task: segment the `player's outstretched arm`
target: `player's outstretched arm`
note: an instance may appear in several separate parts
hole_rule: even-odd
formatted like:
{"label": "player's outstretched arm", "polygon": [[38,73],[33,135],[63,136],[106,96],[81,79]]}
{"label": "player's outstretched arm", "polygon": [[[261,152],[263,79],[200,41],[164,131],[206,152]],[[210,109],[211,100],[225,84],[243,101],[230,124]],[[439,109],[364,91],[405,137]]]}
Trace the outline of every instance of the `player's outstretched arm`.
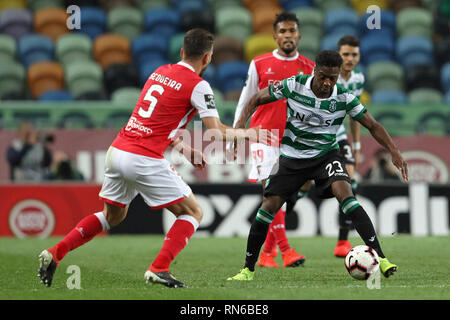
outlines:
{"label": "player's outstretched arm", "polygon": [[266,87],[255,94],[249,99],[242,111],[239,118],[234,127],[237,128],[245,128],[247,122],[251,115],[255,112],[259,105],[265,104],[275,101],[271,96],[269,91],[269,87]]}
{"label": "player's outstretched arm", "polygon": [[361,146],[360,141],[360,124],[359,122],[354,120],[350,117],[349,118],[349,124],[352,137],[352,148],[353,156],[355,160],[355,167],[359,166],[360,160],[360,150]]}
{"label": "player's outstretched arm", "polygon": [[193,148],[191,148],[188,144],[184,143],[182,139],[178,138],[172,142],[171,146],[186,157],[188,161],[190,161],[193,166],[198,169],[203,169],[206,165],[206,161],[202,152]]}
{"label": "player's outstretched arm", "polygon": [[358,120],[363,126],[367,128],[378,143],[390,152],[392,158],[392,162],[400,171],[404,180],[407,181],[408,179],[408,170],[406,161],[403,158],[400,152],[394,143],[392,139],[383,126],[373,118],[371,114],[367,110],[363,117]]}

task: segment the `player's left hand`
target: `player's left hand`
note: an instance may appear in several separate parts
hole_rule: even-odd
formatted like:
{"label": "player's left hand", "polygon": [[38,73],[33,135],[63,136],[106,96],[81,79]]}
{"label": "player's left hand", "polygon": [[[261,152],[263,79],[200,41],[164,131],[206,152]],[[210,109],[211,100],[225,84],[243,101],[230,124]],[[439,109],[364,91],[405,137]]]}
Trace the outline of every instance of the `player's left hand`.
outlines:
{"label": "player's left hand", "polygon": [[202,152],[195,149],[191,149],[191,152],[190,159],[188,159],[191,163],[196,169],[203,169],[206,165],[207,163],[205,158]]}
{"label": "player's left hand", "polygon": [[398,170],[400,170],[402,177],[404,181],[408,181],[408,170],[406,161],[403,158],[401,154],[397,149],[394,153],[393,151],[391,155],[392,158],[392,162]]}

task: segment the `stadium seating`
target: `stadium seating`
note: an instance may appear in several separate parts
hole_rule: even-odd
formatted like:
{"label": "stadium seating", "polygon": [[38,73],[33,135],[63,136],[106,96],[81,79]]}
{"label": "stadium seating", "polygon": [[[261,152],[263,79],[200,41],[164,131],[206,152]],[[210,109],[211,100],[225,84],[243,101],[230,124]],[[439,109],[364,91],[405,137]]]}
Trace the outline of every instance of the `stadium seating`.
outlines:
{"label": "stadium seating", "polygon": [[139,72],[140,86],[144,85],[148,78],[157,68],[161,66],[169,63],[169,61],[164,58],[160,58],[156,59],[152,59],[152,60],[145,63],[139,67]]}
{"label": "stadium seating", "polygon": [[374,21],[368,19],[372,19],[373,13],[368,13],[364,14],[360,20],[359,27],[359,33],[361,37],[367,34],[372,34],[376,33],[381,32],[385,34],[389,33],[391,37],[395,36],[397,31],[396,22],[396,17],[394,12],[390,10],[381,10],[380,13],[380,26],[379,24],[380,29],[371,29],[368,27],[377,27],[373,25]]}
{"label": "stadium seating", "polygon": [[404,71],[402,67],[398,64],[394,62],[388,62],[390,61],[382,62],[381,61],[370,64],[367,68],[366,73],[367,82],[369,87],[371,91],[375,91],[385,89],[404,90]]}
{"label": "stadium seating", "polygon": [[133,6],[134,4],[134,0],[99,0],[100,7],[101,7],[106,11],[108,12],[116,8],[121,7]]}
{"label": "stadium seating", "polygon": [[28,74],[27,78],[29,87],[34,98],[38,98],[43,93],[50,90],[59,90],[64,88],[64,72],[62,67],[59,63],[53,62],[37,62],[31,66],[28,70]]}
{"label": "stadium seating", "polygon": [[43,35],[35,34],[32,34],[21,37],[18,42],[18,53],[19,59],[25,66],[27,68],[36,62],[43,61],[52,61],[54,57],[54,47],[53,43],[51,39]]}
{"label": "stadium seating", "polygon": [[103,73],[100,65],[93,61],[76,61],[66,66],[65,71],[65,79],[67,87],[72,96],[76,99],[78,99],[82,97],[86,97],[86,94],[93,93],[98,94],[103,92]]}
{"label": "stadium seating", "polygon": [[397,41],[397,60],[406,68],[416,65],[431,64],[434,62],[433,48],[433,44],[431,39],[425,37],[415,36],[406,36],[404,37],[400,37]]}
{"label": "stadium seating", "polygon": [[[64,0],[64,7],[66,8],[72,5],[75,5],[79,7],[84,7],[88,6],[95,7],[99,7],[100,5],[99,0]],[[49,1],[51,2],[55,0],[39,0],[42,1]],[[31,0],[29,1],[33,1],[35,0]],[[58,0],[57,0],[55,1],[60,1]]]}
{"label": "stadium seating", "polygon": [[315,0],[315,2],[316,6],[322,10],[324,12],[328,10],[332,10],[337,8],[350,7],[350,0]]}
{"label": "stadium seating", "polygon": [[382,10],[388,8],[389,4],[387,0],[351,0],[351,4],[355,11],[360,15],[365,14],[368,8],[373,5],[378,7],[382,9]]}
{"label": "stadium seating", "polygon": [[253,14],[261,9],[265,10],[264,9],[269,7],[271,8],[275,7],[280,9],[280,5],[279,0],[261,0],[257,1],[249,0],[242,0],[242,5],[246,8]]}
{"label": "stadium seating", "polygon": [[273,38],[272,34],[254,34],[247,39],[244,46],[244,51],[245,59],[249,62],[255,57],[262,54],[272,51],[277,48],[277,45]]}
{"label": "stadium seating", "polygon": [[442,67],[441,74],[441,86],[444,92],[450,92],[450,62],[448,62]]}
{"label": "stadium seating", "polygon": [[217,84],[219,89],[223,92],[224,96],[229,92],[238,89],[242,89],[245,83],[247,76],[248,68],[248,64],[244,62],[240,61],[230,61],[221,64],[217,66],[216,75]]}
{"label": "stadium seating", "polygon": [[421,8],[406,8],[397,12],[397,33],[399,37],[410,36],[421,36],[431,38],[433,31],[433,18],[431,12],[425,9]]}
{"label": "stadium seating", "polygon": [[45,8],[39,10],[35,12],[34,19],[34,24],[36,32],[40,33],[49,37],[55,42],[60,36],[69,32],[67,25],[68,14],[64,9],[58,8]]}
{"label": "stadium seating", "polygon": [[356,35],[358,34],[359,18],[357,14],[353,9],[349,8],[337,8],[335,9],[328,9],[324,16],[324,26],[326,34],[333,34],[337,33],[342,35],[349,34]]}
{"label": "stadium seating", "polygon": [[304,34],[302,34],[302,36],[297,45],[299,52],[304,56],[313,61],[315,60],[315,57],[320,50],[320,39],[308,33]]}
{"label": "stadium seating", "polygon": [[98,36],[104,33],[106,29],[106,16],[103,10],[99,8],[86,6],[88,7],[81,7],[80,14],[80,20],[82,21],[80,30],[77,31],[83,33],[89,36],[91,40],[95,40]]}
{"label": "stadium seating", "polygon": [[298,9],[300,9],[309,8],[314,6],[314,0],[280,0],[280,4],[283,9],[287,11],[294,11]]}
{"label": "stadium seating", "polygon": [[429,88],[419,88],[411,91],[407,94],[409,103],[418,103],[416,104],[423,103],[433,103],[438,104],[443,102],[444,98],[443,94],[438,90]]}
{"label": "stadium seating", "polygon": [[154,33],[147,33],[139,36],[133,40],[131,48],[133,59],[137,67],[138,66],[142,65],[148,61],[150,61],[155,58],[164,58],[167,56],[169,43],[167,38],[158,34]]}
{"label": "stadium seating", "polygon": [[403,104],[407,102],[407,99],[405,94],[402,90],[380,89],[382,90],[377,90],[372,93],[371,98],[371,103],[378,104]]}
{"label": "stadium seating", "polygon": [[252,20],[251,13],[246,9],[242,7],[238,7],[230,6],[231,7],[226,7],[220,11],[216,12],[216,30],[218,35],[234,37],[243,43],[252,33]]}
{"label": "stadium seating", "polygon": [[445,102],[446,104],[450,104],[450,91],[447,91],[445,95]]}
{"label": "stadium seating", "polygon": [[299,9],[293,10],[300,22],[299,30],[303,37],[306,35],[317,38],[319,41],[322,36],[323,32],[323,23],[324,19],[322,11],[316,8],[303,8]]}
{"label": "stadium seating", "polygon": [[127,38],[130,42],[136,37],[142,33],[143,27],[143,16],[138,8],[130,7],[124,7],[120,6],[122,7],[117,7],[108,12],[107,19],[107,27],[109,32],[121,35]]}
{"label": "stadium seating", "polygon": [[214,43],[214,53],[212,57],[212,64],[218,65],[224,62],[229,61],[238,61],[244,59],[244,48],[243,43],[234,38],[228,37],[216,36]]}
{"label": "stadium seating", "polygon": [[69,92],[65,90],[48,90],[39,96],[39,101],[52,102],[72,101],[74,99],[73,98]]}
{"label": "stadium seating", "polygon": [[[34,12],[47,8],[64,8],[69,7],[61,0],[27,0],[27,7]],[[76,4],[76,1],[71,1],[71,4]]]}
{"label": "stadium seating", "polygon": [[0,12],[0,32],[9,35],[13,37],[17,40],[23,36],[32,33],[33,23],[32,25],[33,20],[32,13],[25,9],[8,9]]}
{"label": "stadium seating", "polygon": [[70,33],[60,37],[56,43],[55,50],[56,57],[63,66],[74,61],[85,60],[92,60],[92,43],[91,39],[87,35],[79,33]]}
{"label": "stadium seating", "polygon": [[0,61],[2,61],[2,63],[8,63],[6,62],[11,61],[15,60],[15,59],[17,52],[16,42],[15,39],[8,35],[4,34],[0,34]]}
{"label": "stadium seating", "polygon": [[170,3],[169,0],[136,0],[137,4],[137,6],[143,11],[141,12],[146,12],[150,10],[158,9],[160,8],[169,7]]}
{"label": "stadium seating", "polygon": [[105,69],[109,66],[113,64],[128,63],[132,62],[130,44],[127,38],[123,36],[116,34],[104,34],[96,38],[93,48],[95,60],[100,64],[103,69]]}
{"label": "stadium seating", "polygon": [[137,70],[133,64],[114,64],[105,69],[103,76],[106,92],[110,95],[115,91],[121,88],[128,87],[139,87],[139,79]]}
{"label": "stadium seating", "polygon": [[208,6],[206,0],[185,0],[181,1],[175,0],[171,0],[170,2],[172,7],[176,9],[180,14],[181,15],[186,12],[194,10],[199,10],[206,9]]}
{"label": "stadium seating", "polygon": [[337,44],[338,44],[339,39],[343,36],[343,34],[337,33],[331,33],[333,34],[328,34],[323,37],[321,41],[320,49],[323,50],[337,50],[338,48]]}
{"label": "stadium seating", "polygon": [[185,32],[191,29],[196,28],[201,28],[209,31],[214,34],[215,32],[215,14],[212,10],[208,9],[197,9],[181,13],[180,24],[180,30]]}
{"label": "stadium seating", "polygon": [[366,65],[379,61],[386,61],[395,60],[395,39],[391,36],[389,32],[386,35],[381,32],[375,33],[368,33],[361,38],[360,43],[360,47],[361,61]]}
{"label": "stadium seating", "polygon": [[170,38],[169,47],[169,52],[168,57],[170,61],[170,62],[175,63],[181,60],[180,55],[180,50],[182,47],[184,39],[184,33],[177,33],[177,34]]}
{"label": "stadium seating", "polygon": [[263,7],[253,12],[252,13],[252,20],[253,30],[255,34],[261,33],[273,34],[273,25],[274,19],[276,14],[278,14],[283,10],[277,6],[269,7]]}
{"label": "stadium seating", "polygon": [[415,89],[420,88],[432,88],[438,90],[441,88],[440,81],[440,71],[435,65],[431,64],[432,65],[416,65],[408,68],[405,72],[405,79],[406,89],[408,92]]}
{"label": "stadium seating", "polygon": [[440,41],[435,42],[435,46],[434,47],[435,51],[436,63],[440,66],[444,65],[445,63],[449,61],[450,53],[450,35],[449,37],[438,40]]}
{"label": "stadium seating", "polygon": [[421,0],[389,0],[389,7],[396,13],[404,9],[414,7],[421,7],[422,3],[421,4]]}
{"label": "stadium seating", "polygon": [[24,94],[26,73],[25,69],[22,64],[13,61],[8,63],[0,63],[0,99],[7,99],[7,96],[17,95],[21,96]]}
{"label": "stadium seating", "polygon": [[127,104],[131,105],[136,103],[139,98],[141,93],[141,89],[136,87],[123,87],[114,91],[111,96],[111,101],[114,103]]}
{"label": "stadium seating", "polygon": [[24,0],[4,0],[0,2],[0,12],[1,10],[10,9],[24,9],[26,4]]}
{"label": "stadium seating", "polygon": [[175,10],[168,8],[163,8],[147,11],[144,16],[144,31],[147,33],[156,33],[169,38],[176,34],[179,30],[180,14]]}

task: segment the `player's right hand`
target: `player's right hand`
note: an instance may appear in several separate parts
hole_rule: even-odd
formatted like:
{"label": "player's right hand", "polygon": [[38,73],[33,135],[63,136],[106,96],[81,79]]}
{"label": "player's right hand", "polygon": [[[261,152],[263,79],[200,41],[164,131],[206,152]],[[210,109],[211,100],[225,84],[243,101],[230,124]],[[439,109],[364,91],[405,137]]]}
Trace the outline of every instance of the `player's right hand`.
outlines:
{"label": "player's right hand", "polygon": [[391,156],[392,158],[392,162],[395,166],[401,173],[404,181],[408,181],[408,170],[406,161],[403,158],[400,152],[397,150],[398,151],[392,152]]}

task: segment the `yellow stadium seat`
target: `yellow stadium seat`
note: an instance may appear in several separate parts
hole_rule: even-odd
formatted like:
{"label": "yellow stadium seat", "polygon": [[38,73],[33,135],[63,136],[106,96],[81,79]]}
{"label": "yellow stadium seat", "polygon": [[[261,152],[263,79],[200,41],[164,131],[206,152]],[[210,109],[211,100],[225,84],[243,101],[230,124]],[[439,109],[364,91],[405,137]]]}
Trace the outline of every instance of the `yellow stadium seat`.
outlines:
{"label": "yellow stadium seat", "polygon": [[381,9],[388,9],[389,5],[389,4],[388,0],[351,0],[351,4],[353,8],[358,14],[362,15],[366,13],[369,6],[374,5],[378,6]]}
{"label": "yellow stadium seat", "polygon": [[39,10],[35,12],[34,23],[36,31],[51,38],[55,42],[60,36],[69,32],[67,25],[68,14],[64,9],[58,8],[45,8]]}
{"label": "yellow stadium seat", "polygon": [[96,61],[105,69],[109,66],[115,64],[126,64],[132,61],[130,45],[129,41],[126,37],[116,34],[104,34],[98,37],[97,37],[94,43],[94,56]]}
{"label": "yellow stadium seat", "polygon": [[4,0],[0,1],[0,11],[7,9],[22,9],[26,8],[26,5],[25,0]]}
{"label": "yellow stadium seat", "polygon": [[249,62],[255,57],[262,54],[273,51],[277,46],[277,45],[273,38],[273,34],[255,34],[250,36],[245,43],[244,51],[245,59]]}

